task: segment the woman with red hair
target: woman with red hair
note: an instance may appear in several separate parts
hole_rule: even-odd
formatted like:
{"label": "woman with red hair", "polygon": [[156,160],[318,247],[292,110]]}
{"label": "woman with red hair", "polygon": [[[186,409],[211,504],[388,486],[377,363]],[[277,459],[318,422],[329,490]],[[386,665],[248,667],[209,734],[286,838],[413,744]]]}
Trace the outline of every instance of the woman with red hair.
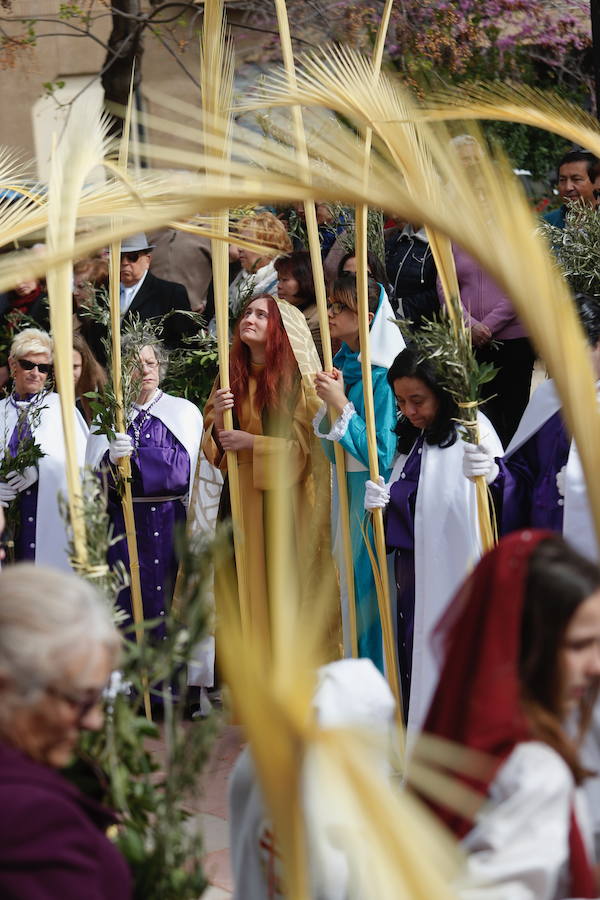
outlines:
{"label": "woman with red hair", "polygon": [[[230,355],[230,388],[221,388],[215,383],[204,412],[205,434],[203,448],[208,461],[225,472],[227,468],[226,451],[236,451],[239,471],[248,593],[253,624],[267,636],[269,631],[268,581],[265,554],[265,539],[274,489],[290,490],[291,496],[282,506],[293,510],[294,520],[293,528],[297,543],[301,529],[296,526],[306,506],[302,488],[310,472],[311,432],[311,416],[297,363],[284,326],[278,304],[270,295],[262,294],[249,302],[237,323]],[[226,480],[218,517],[223,518],[229,515],[229,497]],[[233,410],[234,429],[224,429],[223,413],[227,410]]]}
{"label": "woman with red hair", "polygon": [[463,780],[482,795],[482,803],[471,819],[440,805],[433,806],[440,817],[462,841],[468,858],[458,894],[466,900],[493,897],[545,900],[599,897],[599,886],[589,861],[593,858],[593,839],[580,786],[589,775],[580,761],[578,746],[589,722],[600,682],[600,570],[552,532],[528,530],[512,533],[483,558],[459,592],[435,632],[434,639],[445,658],[424,731],[486,754],[477,769],[473,761]]}

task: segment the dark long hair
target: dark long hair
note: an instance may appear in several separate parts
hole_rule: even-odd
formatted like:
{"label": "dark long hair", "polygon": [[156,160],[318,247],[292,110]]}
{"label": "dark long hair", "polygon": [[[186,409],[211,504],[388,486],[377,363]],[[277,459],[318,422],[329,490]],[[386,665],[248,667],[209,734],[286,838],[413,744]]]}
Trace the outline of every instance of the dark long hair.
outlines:
{"label": "dark long hair", "polygon": [[[532,555],[527,580],[521,630],[521,645],[519,665],[523,705],[533,728],[534,736],[550,745],[566,760],[578,784],[589,774],[579,763],[577,749],[562,727],[561,688],[560,650],[569,622],[582,602],[600,589],[600,569],[570,547],[560,535],[555,535],[541,542]],[[584,733],[589,723],[598,692],[596,684],[580,702],[580,733]]]}
{"label": "dark long hair", "polygon": [[[289,398],[298,376],[298,366],[285,329],[277,303],[270,294],[260,294],[251,300],[263,299],[267,301],[269,313],[265,349],[265,364],[257,377],[256,399],[259,411],[277,411],[287,409]],[[238,404],[241,398],[247,396],[251,361],[250,349],[240,338],[240,318],[236,324],[230,355],[230,373],[231,389],[236,399],[236,410],[239,414]]]}
{"label": "dark long hair", "polygon": [[316,298],[309,252],[305,251],[294,251],[287,256],[276,259],[274,265],[278,275],[284,275],[293,277],[298,283],[298,292],[296,296],[301,302],[297,306],[306,306],[316,304]]}
{"label": "dark long hair", "polygon": [[[455,420],[458,416],[459,410],[453,398],[440,384],[435,368],[429,360],[421,360],[418,353],[406,347],[396,358],[389,369],[387,375],[389,385],[394,391],[394,381],[403,377],[418,378],[434,393],[439,402],[439,408],[433,424],[425,431],[425,440],[427,444],[444,448],[452,446],[457,439]],[[398,436],[398,452],[408,453],[421,431],[400,413],[395,431]]]}
{"label": "dark long hair", "polygon": [[[367,252],[367,264],[369,272],[376,282],[381,283],[389,294],[388,283],[388,279],[384,264],[380,258],[373,252],[369,250]],[[348,252],[342,257],[338,266],[337,277],[341,277],[345,274],[353,274],[351,273],[345,273],[344,266],[347,261],[356,256],[356,251]]]}
{"label": "dark long hair", "polygon": [[104,388],[107,380],[106,373],[95,357],[84,337],[78,332],[74,332],[72,340],[73,349],[81,354],[82,368],[81,373],[75,388],[75,396],[84,412],[86,420],[89,425],[94,417],[89,400],[84,394]]}

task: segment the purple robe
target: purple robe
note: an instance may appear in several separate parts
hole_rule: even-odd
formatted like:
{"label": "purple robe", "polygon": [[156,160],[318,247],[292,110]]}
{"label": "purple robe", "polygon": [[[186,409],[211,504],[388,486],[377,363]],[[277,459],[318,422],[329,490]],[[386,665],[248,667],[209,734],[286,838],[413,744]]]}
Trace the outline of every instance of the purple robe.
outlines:
{"label": "purple robe", "polygon": [[[15,537],[15,544],[14,548],[15,562],[26,561],[35,561],[36,536],[38,494],[38,482],[36,481],[32,486],[17,496],[16,501],[19,507],[19,523]],[[14,428],[8,443],[8,454],[13,458],[17,455],[19,446],[21,442],[31,437],[31,428],[28,420],[24,420],[21,424],[17,423]],[[27,399],[38,395],[28,395]]]}
{"label": "purple robe", "polygon": [[570,441],[559,410],[541,426],[542,427],[507,459],[498,459],[499,473],[491,488],[499,513],[501,535],[526,527],[543,528],[562,533],[564,512],[564,498],[560,495],[556,482],[556,474],[566,465],[570,449]]}
{"label": "purple robe", "polygon": [[[132,489],[144,613],[145,619],[156,619],[165,615],[172,599],[178,565],[175,549],[175,535],[177,526],[185,527],[186,511],[183,501],[189,491],[190,459],[184,447],[159,419],[150,415],[141,430],[139,447],[132,456]],[[121,503],[115,491],[110,490],[108,507],[114,535],[124,535],[109,551],[108,561],[111,566],[119,559],[129,572],[129,561]],[[132,617],[130,588],[125,588],[119,593],[118,602]],[[161,624],[152,631],[156,637],[165,637],[165,627]],[[136,498],[153,498],[148,502],[135,502]],[[133,437],[133,429],[131,425],[127,432]],[[175,497],[183,499],[159,499],[165,497]],[[108,465],[108,454],[103,462]]]}
{"label": "purple robe", "polygon": [[422,451],[424,438],[422,434],[414,444],[398,479],[391,485],[389,502],[386,519],[386,542],[389,549],[395,551],[395,573],[397,593],[398,628],[398,653],[405,721],[408,713],[412,664],[415,593],[414,529],[416,498],[421,467]]}
{"label": "purple robe", "polygon": [[133,894],[131,873],[125,860],[116,847],[106,837],[106,829],[116,821],[114,816],[80,791],[57,771],[30,758],[17,749],[0,742],[0,801],[2,812],[0,819],[0,897],[6,900],[48,900],[52,898],[64,900],[131,900]]}

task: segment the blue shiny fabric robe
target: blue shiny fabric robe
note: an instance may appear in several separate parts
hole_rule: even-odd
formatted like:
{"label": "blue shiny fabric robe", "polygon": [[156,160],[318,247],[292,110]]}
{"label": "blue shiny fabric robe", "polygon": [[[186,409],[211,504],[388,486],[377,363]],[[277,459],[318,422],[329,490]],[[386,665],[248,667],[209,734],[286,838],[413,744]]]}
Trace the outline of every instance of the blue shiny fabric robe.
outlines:
{"label": "blue shiny fabric robe", "polygon": [[[149,497],[186,496],[189,488],[190,468],[189,455],[183,446],[159,419],[150,415],[140,434],[140,446],[132,457],[132,487],[144,615],[146,619],[161,618],[169,608],[173,593],[178,565],[175,549],[175,535],[178,526],[185,527],[186,509],[181,499],[135,503],[135,498]],[[112,489],[109,494],[109,509],[114,535],[124,535],[109,551],[108,561],[111,566],[119,559],[129,570],[129,560],[121,502]],[[117,603],[132,616],[130,588],[120,591]],[[164,625],[160,625],[152,632],[158,637],[164,636]],[[127,431],[133,438],[133,429],[131,425]],[[108,453],[103,463],[108,467]]]}
{"label": "blue shiny fabric robe", "polygon": [[[383,673],[382,636],[374,578],[368,551],[363,536],[364,528],[373,547],[372,527],[364,507],[365,484],[369,477],[369,466],[362,379],[354,380],[358,354],[352,353],[344,343],[341,350],[335,357],[333,364],[343,372],[347,397],[354,405],[356,412],[350,419],[346,431],[339,441],[341,447],[365,467],[365,471],[346,472],[354,571],[359,656],[370,658]],[[395,396],[387,382],[387,369],[373,365],[372,374],[375,418],[380,475],[387,481],[390,476],[397,440],[394,430],[397,419]],[[331,440],[323,440],[322,445],[330,461],[334,463],[334,452]],[[331,429],[326,416],[320,426],[321,432],[326,433]]]}

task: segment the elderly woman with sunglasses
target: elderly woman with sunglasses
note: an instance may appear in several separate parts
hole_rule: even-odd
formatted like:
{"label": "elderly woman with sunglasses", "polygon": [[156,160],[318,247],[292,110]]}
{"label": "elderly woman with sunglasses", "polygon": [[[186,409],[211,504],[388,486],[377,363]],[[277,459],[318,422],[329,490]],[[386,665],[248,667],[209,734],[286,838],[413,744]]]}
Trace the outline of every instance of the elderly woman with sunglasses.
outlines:
{"label": "elderly woman with sunglasses", "polygon": [[131,900],[131,875],[123,858],[106,836],[106,829],[116,821],[111,813],[83,794],[59,772],[71,761],[81,730],[100,730],[103,719],[101,698],[111,672],[118,663],[119,637],[104,601],[91,586],[74,575],[21,563],[0,575],[0,807],[0,897],[7,898],[58,900],[86,897],[95,900]]}
{"label": "elderly woman with sunglasses", "polygon": [[[29,328],[17,334],[12,343],[9,358],[9,366],[13,382],[12,394],[0,401],[0,460],[5,477],[0,481],[0,505],[18,504],[18,529],[14,537],[14,561],[28,560],[66,570],[70,568],[67,550],[68,541],[64,522],[60,514],[58,498],[67,494],[66,473],[66,457],[59,395],[51,391],[48,383],[52,368],[53,343],[45,331]],[[78,463],[83,467],[88,429],[78,410],[74,410]],[[31,458],[32,441],[42,454],[35,463],[27,465],[26,453]],[[8,464],[8,456],[14,460],[14,468]]]}

